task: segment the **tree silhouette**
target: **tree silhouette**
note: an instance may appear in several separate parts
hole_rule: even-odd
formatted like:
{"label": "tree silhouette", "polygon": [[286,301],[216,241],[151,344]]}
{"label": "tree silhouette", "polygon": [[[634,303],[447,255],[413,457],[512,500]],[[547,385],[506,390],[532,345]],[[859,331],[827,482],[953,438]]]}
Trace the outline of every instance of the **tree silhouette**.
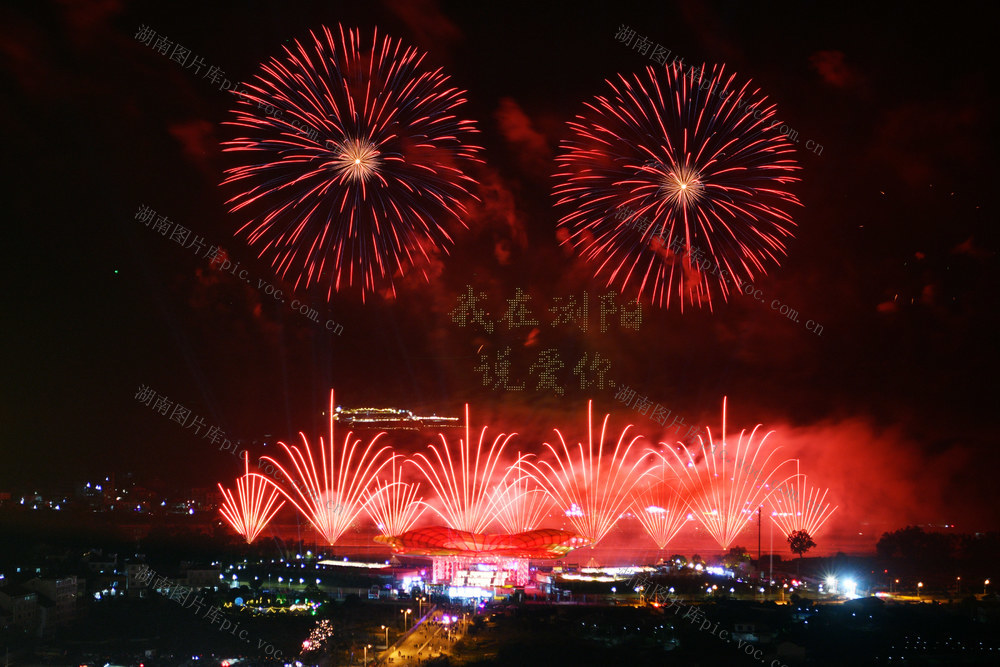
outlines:
{"label": "tree silhouette", "polygon": [[723,565],[727,568],[733,570],[739,568],[742,563],[750,563],[751,557],[746,547],[739,546],[731,547],[728,553],[722,556]]}
{"label": "tree silhouette", "polygon": [[799,564],[803,558],[803,554],[810,549],[816,546],[815,542],[806,530],[799,530],[788,535],[787,539],[791,551],[799,555],[799,560],[797,563],[797,576],[799,573]]}

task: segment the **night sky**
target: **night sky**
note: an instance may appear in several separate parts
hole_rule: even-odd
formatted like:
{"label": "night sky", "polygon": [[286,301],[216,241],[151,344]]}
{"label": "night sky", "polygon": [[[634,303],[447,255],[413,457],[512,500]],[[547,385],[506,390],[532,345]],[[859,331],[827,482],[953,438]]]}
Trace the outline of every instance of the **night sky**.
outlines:
{"label": "night sky", "polygon": [[[235,458],[134,398],[144,385],[237,439],[319,434],[331,386],[343,406],[386,405],[458,416],[470,402],[474,421],[517,433],[519,446],[532,451],[556,426],[583,437],[587,398],[619,428],[630,422],[654,439],[670,433],[614,398],[621,384],[695,423],[719,425],[723,396],[728,396],[730,430],[762,423],[842,505],[841,525],[953,524],[968,531],[997,527],[997,280],[995,182],[994,21],[954,6],[931,14],[908,2],[858,10],[842,3],[489,3],[386,0],[377,3],[65,1],[8,3],[0,10],[5,179],[3,400],[0,404],[0,491],[68,483],[114,471],[177,487],[207,485],[237,475]],[[317,325],[255,287],[258,279],[292,291],[235,231],[244,220],[227,211],[223,172],[235,163],[219,144],[232,137],[233,95],[134,38],[142,25],[189,49],[236,81],[250,80],[259,65],[313,29],[340,25],[388,34],[427,52],[425,65],[442,68],[468,96],[463,113],[478,123],[484,163],[475,169],[478,199],[449,254],[435,258],[429,283],[416,272],[397,281],[398,296],[361,299],[359,292],[294,291],[321,312]],[[623,23],[693,63],[723,63],[760,87],[799,136],[796,229],[785,259],[756,282],[767,302],[737,295],[703,309],[644,303],[638,331],[621,327],[616,315],[601,333],[597,302],[615,289],[594,276],[594,267],[559,243],[552,190],[555,156],[569,120],[618,73],[635,73],[653,62],[614,37]],[[492,333],[456,323],[451,313],[470,284],[497,322],[519,287],[543,320],[538,332],[497,323]],[[135,219],[143,205],[224,249],[255,279],[249,286]],[[515,392],[483,386],[479,353],[493,357],[509,346]],[[586,291],[590,302],[588,327],[548,324],[547,308]],[[529,368],[549,348],[566,364],[559,374],[562,393],[537,391]],[[581,389],[573,368],[584,354],[609,360],[604,388]],[[789,321],[766,304],[776,298],[800,312],[801,323]],[[330,318],[344,327],[339,336],[322,326]],[[805,329],[806,319],[822,325],[821,336]]]}

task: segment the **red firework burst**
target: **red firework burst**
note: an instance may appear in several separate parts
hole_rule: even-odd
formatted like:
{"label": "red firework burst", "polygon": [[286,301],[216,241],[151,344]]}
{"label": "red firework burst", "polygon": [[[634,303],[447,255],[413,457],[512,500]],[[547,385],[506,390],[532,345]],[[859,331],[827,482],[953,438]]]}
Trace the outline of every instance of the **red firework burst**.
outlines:
{"label": "red firework burst", "polygon": [[798,473],[798,461],[796,461],[796,475],[777,488],[768,499],[772,520],[782,531],[785,536],[804,529],[810,536],[815,538],[831,515],[835,512],[838,507],[824,502],[829,489],[821,489],[808,486],[806,475]]}
{"label": "red firework burst", "polygon": [[677,476],[683,494],[696,517],[724,550],[728,548],[777,486],[785,483],[795,475],[782,476],[794,459],[776,460],[777,448],[766,447],[765,443],[771,431],[755,442],[760,423],[748,434],[742,429],[736,446],[727,451],[726,428],[726,403],[724,399],[722,435],[721,442],[715,442],[709,428],[707,444],[699,434],[697,447],[668,447],[667,454],[660,454]]}
{"label": "red firework burst", "polygon": [[220,508],[220,512],[226,521],[246,540],[247,544],[252,543],[283,505],[284,501],[276,503],[279,492],[271,481],[252,474],[249,469],[248,454],[244,451],[245,474],[236,480],[236,495],[218,483],[224,501]]}
{"label": "red firework burst", "polygon": [[[390,446],[378,446],[378,441],[384,433],[379,433],[363,449],[359,447],[360,439],[351,440],[353,433],[348,433],[338,453],[334,443],[334,396],[331,390],[329,411],[330,419],[328,444],[324,445],[323,437],[319,439],[320,461],[318,466],[311,447],[304,433],[299,432],[304,444],[302,448],[279,442],[291,463],[290,470],[272,457],[265,456],[261,459],[269,461],[281,474],[286,483],[274,483],[278,489],[328,543],[332,546],[357,517],[364,511],[365,499],[369,497],[378,474],[391,460]],[[251,473],[255,476],[265,479],[262,475]]]}
{"label": "red firework burst", "polygon": [[393,276],[429,257],[430,248],[446,249],[452,240],[443,222],[461,219],[473,180],[462,171],[476,161],[479,148],[469,142],[476,130],[473,121],[459,119],[464,92],[448,86],[448,78],[438,70],[425,72],[420,66],[425,55],[376,33],[364,46],[359,32],[340,29],[339,41],[326,26],[319,36],[310,32],[311,42],[285,49],[285,56],[265,63],[236,105],[234,125],[248,133],[223,144],[245,163],[228,171],[224,184],[238,184],[244,189],[227,202],[250,219],[239,229],[283,277],[295,276],[295,287],[311,285],[328,276],[327,298],[345,284],[363,283],[360,294],[387,288],[394,294]]}
{"label": "red firework burst", "polygon": [[[444,434],[439,434],[443,446],[439,449],[435,444],[427,445],[433,458],[421,452],[414,455],[410,460],[421,472],[435,492],[442,507],[429,506],[450,528],[475,534],[482,534],[496,517],[497,487],[492,485],[494,475],[498,472],[505,472],[501,466],[503,450],[514,434],[506,435],[502,433],[496,436],[488,451],[484,451],[487,426],[481,429],[477,445],[473,448],[471,441],[469,406],[465,405],[465,438],[459,440],[457,451],[452,451]],[[500,479],[501,487],[505,480]]]}
{"label": "red firework burst", "polygon": [[597,264],[597,275],[607,275],[607,284],[632,289],[669,308],[671,294],[694,305],[711,304],[713,289],[726,298],[734,281],[750,280],[785,253],[784,241],[794,224],[787,208],[800,202],[785,188],[797,179],[792,143],[775,128],[775,108],[747,82],[739,86],[734,75],[725,76],[723,67],[684,73],[679,62],[608,82],[612,92],[586,104],[587,112],[569,124],[573,136],[562,143],[556,189],[557,203],[569,209],[559,221],[569,231],[565,242],[573,244],[583,257]]}
{"label": "red firework burst", "polygon": [[574,448],[569,447],[560,431],[555,428],[560,444],[559,448],[544,442],[544,446],[554,456],[555,464],[544,459],[532,467],[538,483],[563,510],[575,531],[592,546],[604,538],[631,503],[633,489],[649,471],[649,465],[644,463],[647,452],[638,451],[637,442],[643,439],[641,435],[629,436],[630,424],[620,434],[610,460],[605,455],[604,448],[610,415],[605,415],[595,446],[592,413],[592,401],[588,401],[588,442],[586,446],[581,442]]}
{"label": "red firework burst", "polygon": [[632,511],[643,527],[660,549],[664,549],[686,523],[688,511],[687,504],[670,479],[669,468],[664,464],[658,474],[651,478],[649,485],[635,492]]}
{"label": "red firework burst", "polygon": [[401,469],[396,467],[396,461],[402,457],[397,455],[392,457],[391,476],[389,481],[378,480],[375,486],[367,495],[365,505],[369,514],[382,534],[386,536],[398,536],[410,530],[426,509],[426,505],[421,498],[417,498],[419,483],[413,484],[401,481]]}
{"label": "red firework burst", "polygon": [[495,511],[496,519],[508,534],[517,534],[535,530],[540,525],[551,505],[550,498],[525,469],[526,456],[519,456],[495,492]]}

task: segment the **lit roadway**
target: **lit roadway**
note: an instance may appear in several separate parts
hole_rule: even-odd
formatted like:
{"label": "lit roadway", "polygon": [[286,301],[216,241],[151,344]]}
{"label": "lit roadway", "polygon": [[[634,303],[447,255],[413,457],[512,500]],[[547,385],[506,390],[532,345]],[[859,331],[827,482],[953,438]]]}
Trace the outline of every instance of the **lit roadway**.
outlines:
{"label": "lit roadway", "polygon": [[[417,665],[421,662],[442,654],[448,654],[450,646],[460,639],[463,623],[459,621],[449,625],[443,625],[439,622],[443,616],[450,615],[438,610],[423,623],[419,624],[414,632],[407,637],[405,641],[394,649],[388,657],[388,663],[395,665]],[[383,651],[383,661],[385,656]]]}

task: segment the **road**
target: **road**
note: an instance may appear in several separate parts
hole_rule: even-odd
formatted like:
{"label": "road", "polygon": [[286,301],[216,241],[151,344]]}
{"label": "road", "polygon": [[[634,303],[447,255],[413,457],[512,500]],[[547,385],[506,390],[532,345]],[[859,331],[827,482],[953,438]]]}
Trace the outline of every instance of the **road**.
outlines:
{"label": "road", "polygon": [[453,624],[442,624],[442,617],[446,615],[446,611],[436,610],[434,614],[422,623],[418,627],[403,643],[394,649],[388,657],[388,663],[397,666],[405,666],[418,665],[430,658],[450,654],[450,649],[461,637],[464,631],[465,624],[460,620]]}

